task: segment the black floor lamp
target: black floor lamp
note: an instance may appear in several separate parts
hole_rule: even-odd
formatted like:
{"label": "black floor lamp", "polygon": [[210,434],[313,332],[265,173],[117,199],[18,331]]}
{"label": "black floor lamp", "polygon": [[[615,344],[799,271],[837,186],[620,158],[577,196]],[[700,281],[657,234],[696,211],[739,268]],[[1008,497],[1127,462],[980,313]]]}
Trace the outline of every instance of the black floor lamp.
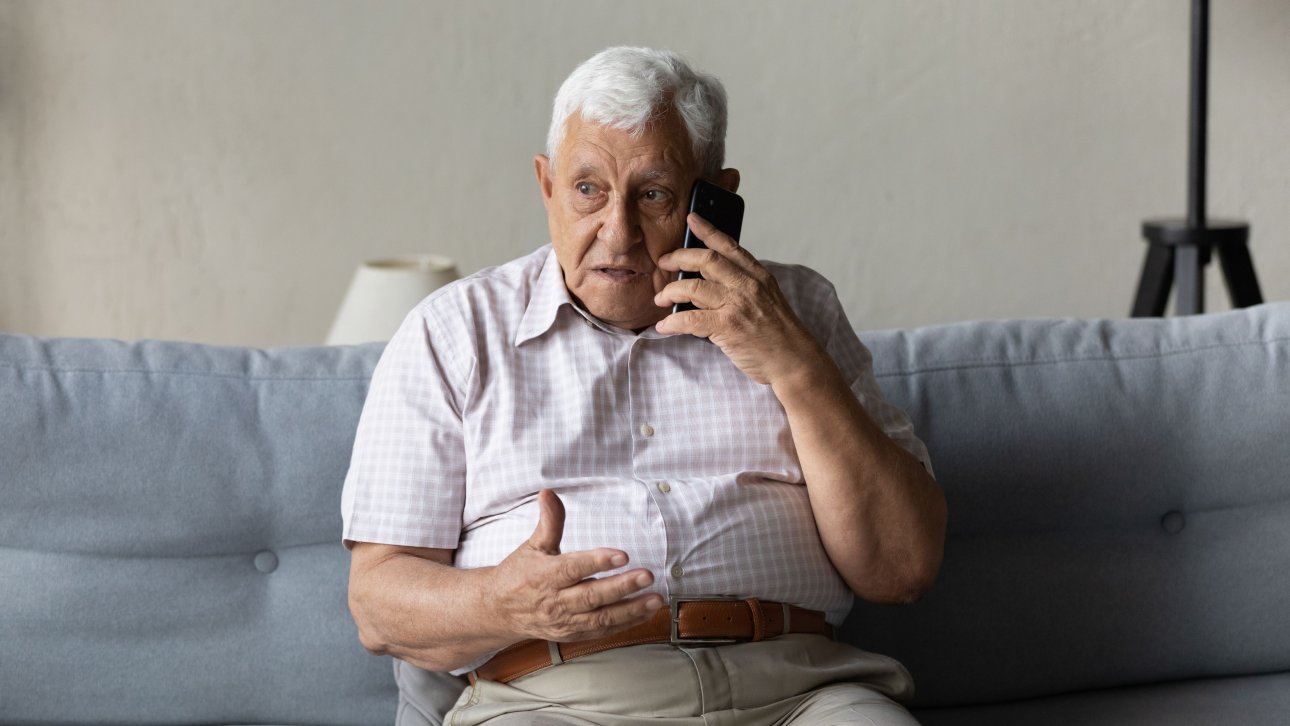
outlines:
{"label": "black floor lamp", "polygon": [[1188,210],[1186,219],[1161,219],[1144,221],[1143,232],[1148,248],[1132,309],[1133,317],[1164,316],[1171,285],[1176,282],[1175,313],[1181,315],[1197,314],[1204,311],[1204,268],[1209,264],[1212,252],[1216,247],[1229,296],[1234,307],[1246,307],[1263,302],[1248,246],[1249,225],[1240,220],[1206,220],[1206,178],[1209,0],[1192,0],[1191,74],[1188,185]]}

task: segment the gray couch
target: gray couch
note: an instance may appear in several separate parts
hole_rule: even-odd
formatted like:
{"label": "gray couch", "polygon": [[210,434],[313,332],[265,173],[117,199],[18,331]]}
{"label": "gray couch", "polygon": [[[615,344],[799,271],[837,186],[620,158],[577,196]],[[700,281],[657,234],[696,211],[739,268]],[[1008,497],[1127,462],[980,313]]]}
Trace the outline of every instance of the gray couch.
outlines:
{"label": "gray couch", "polygon": [[[903,607],[856,606],[841,636],[904,661],[919,683],[914,709],[927,726],[971,724],[1290,724],[1290,304],[1271,304],[1245,311],[1172,320],[1032,320],[970,323],[865,335],[890,398],[910,412],[932,452],[951,510],[950,537],[940,583],[921,603]],[[259,350],[172,343],[0,337],[0,722],[16,724],[89,723],[390,724],[398,701],[390,661],[363,652],[346,609],[347,555],[339,543],[339,495],[355,424],[380,346]],[[460,684],[432,674],[404,673],[440,683],[445,704]]]}

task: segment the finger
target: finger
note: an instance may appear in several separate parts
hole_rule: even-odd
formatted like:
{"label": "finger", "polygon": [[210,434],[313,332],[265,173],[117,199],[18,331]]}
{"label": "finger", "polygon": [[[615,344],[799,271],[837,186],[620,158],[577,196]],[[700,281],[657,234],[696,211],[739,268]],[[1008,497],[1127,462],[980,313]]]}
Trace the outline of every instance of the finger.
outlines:
{"label": "finger", "polygon": [[597,575],[625,566],[628,561],[627,555],[621,551],[607,548],[580,551],[559,555],[544,564],[530,564],[530,574],[555,589],[562,589],[575,586]]}
{"label": "finger", "polygon": [[560,639],[566,642],[585,640],[612,634],[644,623],[667,605],[664,598],[656,592],[641,596],[625,599],[608,606],[576,616],[570,622],[568,637]]}
{"label": "finger", "polygon": [[710,280],[690,278],[669,283],[654,298],[655,304],[661,307],[670,306],[682,302],[691,302],[703,309],[714,309],[720,307],[725,303],[728,290],[725,286]]}
{"label": "finger", "polygon": [[649,570],[637,569],[625,573],[597,579],[588,579],[564,589],[560,595],[569,608],[570,612],[587,612],[614,604],[654,584],[654,576]]}
{"label": "finger", "polygon": [[555,555],[560,553],[560,545],[562,538],[565,515],[565,511],[562,502],[554,492],[548,489],[543,489],[538,492],[539,516],[539,521],[529,541],[531,547],[545,553]]}
{"label": "finger", "polygon": [[687,223],[691,229],[708,248],[713,250],[736,263],[740,267],[750,271],[753,265],[758,264],[756,258],[744,248],[740,246],[736,240],[718,229],[715,225],[696,213],[690,213],[687,217]]}
{"label": "finger", "polygon": [[717,330],[718,320],[716,310],[698,310],[684,311],[671,314],[656,324],[655,328],[658,333],[670,335],[675,334],[688,334],[703,338],[708,338]]}
{"label": "finger", "polygon": [[679,271],[700,272],[705,279],[732,286],[749,275],[748,271],[739,266],[716,250],[700,248],[680,248],[661,256],[658,261],[658,267],[666,271],[673,272]]}

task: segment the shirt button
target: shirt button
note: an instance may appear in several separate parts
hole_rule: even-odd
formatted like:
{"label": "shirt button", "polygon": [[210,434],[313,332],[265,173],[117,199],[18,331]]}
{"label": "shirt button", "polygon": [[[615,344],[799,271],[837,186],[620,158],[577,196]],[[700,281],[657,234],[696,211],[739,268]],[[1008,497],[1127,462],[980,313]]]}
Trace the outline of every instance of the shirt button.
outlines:
{"label": "shirt button", "polygon": [[646,423],[640,426],[640,433],[645,437],[651,437],[654,435],[654,431],[653,427]]}
{"label": "shirt button", "polygon": [[672,577],[678,579],[682,577],[684,573],[683,568],[679,564],[673,566],[670,571]]}
{"label": "shirt button", "polygon": [[670,493],[672,486],[666,481],[660,481],[657,485],[658,489],[663,493]]}

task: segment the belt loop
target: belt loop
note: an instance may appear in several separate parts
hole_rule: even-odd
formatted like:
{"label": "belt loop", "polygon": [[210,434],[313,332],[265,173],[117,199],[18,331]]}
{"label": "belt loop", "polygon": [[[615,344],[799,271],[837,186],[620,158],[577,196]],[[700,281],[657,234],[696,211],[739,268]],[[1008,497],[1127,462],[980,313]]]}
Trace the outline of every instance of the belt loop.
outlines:
{"label": "belt loop", "polygon": [[751,611],[753,631],[752,641],[757,642],[763,640],[765,633],[765,623],[763,613],[760,602],[757,598],[747,598],[744,602],[748,605]]}
{"label": "belt loop", "polygon": [[564,660],[559,649],[559,644],[555,641],[547,641],[548,649],[552,666],[562,664]]}
{"label": "belt loop", "polygon": [[781,603],[781,605],[783,616],[782,634],[788,634],[792,632],[791,627],[791,606],[787,603]]}

